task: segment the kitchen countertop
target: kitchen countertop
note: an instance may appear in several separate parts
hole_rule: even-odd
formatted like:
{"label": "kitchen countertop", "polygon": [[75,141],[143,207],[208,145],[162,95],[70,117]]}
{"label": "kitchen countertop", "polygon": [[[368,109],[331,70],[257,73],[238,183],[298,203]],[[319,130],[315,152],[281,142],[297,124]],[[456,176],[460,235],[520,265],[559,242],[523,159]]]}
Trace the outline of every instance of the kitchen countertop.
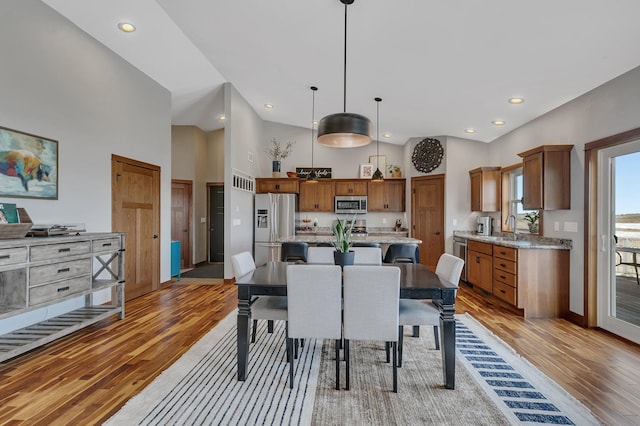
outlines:
{"label": "kitchen countertop", "polygon": [[478,241],[508,247],[522,249],[543,249],[572,250],[572,240],[554,238],[542,237],[520,234],[517,235],[517,239],[513,241],[513,234],[509,233],[499,235],[485,236],[478,235],[471,231],[454,231],[454,237],[464,238],[468,240]]}
{"label": "kitchen countertop", "polygon": [[[352,234],[351,241],[352,243],[359,242],[376,242],[382,244],[411,243],[421,244],[422,240],[402,236],[394,235],[394,233],[390,233],[388,234],[369,234],[366,236],[359,236],[355,234]],[[335,241],[335,237],[331,234],[301,232],[294,236],[280,239],[278,242],[305,242],[310,243],[331,242]]]}

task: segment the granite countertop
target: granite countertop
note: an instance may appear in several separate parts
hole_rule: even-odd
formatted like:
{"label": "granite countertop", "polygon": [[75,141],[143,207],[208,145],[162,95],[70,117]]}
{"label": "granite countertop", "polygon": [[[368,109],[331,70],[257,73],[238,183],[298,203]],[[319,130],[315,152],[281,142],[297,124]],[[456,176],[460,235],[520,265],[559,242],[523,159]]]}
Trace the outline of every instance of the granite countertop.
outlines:
{"label": "granite countertop", "polygon": [[509,233],[486,236],[481,236],[476,234],[472,231],[454,231],[454,236],[470,240],[483,242],[508,247],[522,249],[547,249],[572,250],[572,241],[565,239],[542,237],[522,234],[518,234],[516,240],[513,240],[513,234]]}
{"label": "granite countertop", "polygon": [[[359,236],[352,234],[351,243],[360,242],[376,242],[382,244],[411,243],[419,244],[423,242],[421,240],[407,237],[390,234]],[[309,243],[332,242],[335,240],[333,234],[308,233],[299,232],[296,236],[281,239],[277,242],[305,242]]]}

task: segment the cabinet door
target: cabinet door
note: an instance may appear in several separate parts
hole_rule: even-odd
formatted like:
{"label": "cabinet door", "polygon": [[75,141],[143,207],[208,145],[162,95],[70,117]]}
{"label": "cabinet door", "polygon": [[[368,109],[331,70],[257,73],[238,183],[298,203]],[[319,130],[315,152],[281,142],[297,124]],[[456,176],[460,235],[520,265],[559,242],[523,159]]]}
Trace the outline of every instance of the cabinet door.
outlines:
{"label": "cabinet door", "polygon": [[374,212],[375,211],[385,211],[385,189],[384,182],[368,182],[368,189],[367,193],[368,199],[368,211]]}
{"label": "cabinet door", "polygon": [[333,182],[325,182],[319,181],[315,183],[301,182],[300,185],[300,190],[299,207],[301,212],[334,212],[334,207],[333,199],[334,195],[334,187]]}
{"label": "cabinet door", "polygon": [[541,152],[527,156],[523,160],[523,208],[526,210],[543,209],[543,152]]}
{"label": "cabinet door", "polygon": [[468,281],[476,287],[478,287],[492,294],[493,285],[492,256],[486,254],[473,251],[469,251],[467,265],[468,269]]}
{"label": "cabinet door", "polygon": [[368,182],[368,211],[397,212],[405,212],[405,180],[386,180],[382,182]]}
{"label": "cabinet door", "polygon": [[367,181],[359,180],[354,180],[352,181],[335,181],[335,195],[340,196],[367,196]]}
{"label": "cabinet door", "polygon": [[264,179],[256,179],[256,193],[298,193],[298,179],[274,179],[266,178]]}
{"label": "cabinet door", "polygon": [[481,211],[481,201],[482,181],[482,177],[480,172],[470,173],[471,193],[471,211]]}

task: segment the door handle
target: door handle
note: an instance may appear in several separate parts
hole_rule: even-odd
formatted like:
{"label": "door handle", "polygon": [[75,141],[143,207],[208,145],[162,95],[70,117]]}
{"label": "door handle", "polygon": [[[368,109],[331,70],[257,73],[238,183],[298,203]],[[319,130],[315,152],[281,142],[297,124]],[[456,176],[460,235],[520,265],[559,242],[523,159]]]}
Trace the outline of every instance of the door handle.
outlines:
{"label": "door handle", "polygon": [[434,233],[432,234],[434,235],[440,235],[440,232],[436,232]]}
{"label": "door handle", "polygon": [[188,232],[188,229],[184,229],[183,232]]}
{"label": "door handle", "polygon": [[156,235],[155,233],[153,236],[153,239],[157,239],[158,237],[157,233]]}

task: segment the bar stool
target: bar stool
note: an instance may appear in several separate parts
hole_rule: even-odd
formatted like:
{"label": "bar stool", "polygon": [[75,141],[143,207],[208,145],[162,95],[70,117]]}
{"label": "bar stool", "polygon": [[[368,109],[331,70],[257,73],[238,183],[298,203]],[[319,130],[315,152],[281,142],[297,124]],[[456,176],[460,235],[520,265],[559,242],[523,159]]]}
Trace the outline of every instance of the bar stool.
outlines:
{"label": "bar stool", "polygon": [[388,248],[384,258],[384,263],[419,263],[419,249],[417,244],[413,243],[394,243],[396,244],[391,244]]}
{"label": "bar stool", "polygon": [[281,252],[281,261],[300,261],[307,262],[308,243],[304,242],[286,242],[282,243]]}

